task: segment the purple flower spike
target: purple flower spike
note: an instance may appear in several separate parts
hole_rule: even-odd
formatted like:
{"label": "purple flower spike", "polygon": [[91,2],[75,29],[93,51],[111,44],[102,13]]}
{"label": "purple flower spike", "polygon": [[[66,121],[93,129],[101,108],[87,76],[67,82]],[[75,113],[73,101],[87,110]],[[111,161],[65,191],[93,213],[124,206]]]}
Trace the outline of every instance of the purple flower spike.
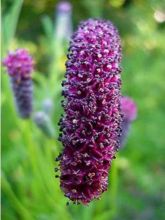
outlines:
{"label": "purple flower spike", "polygon": [[123,114],[122,129],[122,133],[120,137],[120,146],[123,147],[125,143],[129,133],[130,128],[132,121],[134,121],[136,119],[137,115],[137,107],[135,103],[131,98],[127,97],[122,97],[121,100],[121,109]]}
{"label": "purple flower spike", "polygon": [[23,49],[16,49],[18,50],[9,52],[8,56],[3,60],[3,65],[6,66],[8,73],[11,77],[14,77],[18,79],[19,81],[22,78],[28,78],[30,77],[33,70],[33,60],[31,56],[29,54],[27,50]]}
{"label": "purple flower spike", "polygon": [[58,158],[60,161],[60,169],[61,173],[60,180],[60,185],[65,194],[65,196],[76,203],[81,203],[86,204],[98,197],[107,189],[108,179],[108,172],[113,158],[115,158],[115,153],[119,146],[119,138],[121,131],[120,126],[121,122],[120,101],[120,89],[121,85],[120,74],[121,70],[119,66],[121,59],[121,47],[118,32],[111,22],[100,20],[93,20],[91,19],[81,23],[77,31],[73,36],[70,45],[68,56],[68,60],[66,64],[66,79],[63,83],[63,94],[65,98],[63,105],[65,113],[64,117],[60,120],[61,129],[62,133],[60,137],[64,147],[62,155]]}
{"label": "purple flower spike", "polygon": [[33,60],[31,56],[29,54],[27,50],[23,49],[18,49],[15,51],[9,52],[8,56],[4,59],[2,63],[6,68],[11,80],[11,83],[15,99],[16,106],[20,116],[23,118],[29,118],[32,110],[32,85],[31,74],[33,70]]}

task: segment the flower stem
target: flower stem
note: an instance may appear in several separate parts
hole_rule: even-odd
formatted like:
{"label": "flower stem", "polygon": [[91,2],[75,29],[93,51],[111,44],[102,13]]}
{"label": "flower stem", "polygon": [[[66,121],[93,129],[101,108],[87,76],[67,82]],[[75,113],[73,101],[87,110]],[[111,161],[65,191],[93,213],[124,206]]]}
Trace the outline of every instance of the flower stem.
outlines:
{"label": "flower stem", "polygon": [[111,219],[114,219],[115,215],[116,217],[117,209],[117,196],[118,180],[118,174],[117,163],[117,159],[115,159],[112,163],[110,175],[110,181],[111,179],[110,188],[110,209],[111,209],[113,214],[112,215]]}
{"label": "flower stem", "polygon": [[2,189],[3,191],[10,200],[13,207],[16,211],[21,217],[21,219],[26,220],[28,220],[33,219],[33,218],[29,212],[24,206],[18,199],[14,193],[11,187],[11,186],[7,180],[5,176],[6,175],[3,175],[2,182]]}

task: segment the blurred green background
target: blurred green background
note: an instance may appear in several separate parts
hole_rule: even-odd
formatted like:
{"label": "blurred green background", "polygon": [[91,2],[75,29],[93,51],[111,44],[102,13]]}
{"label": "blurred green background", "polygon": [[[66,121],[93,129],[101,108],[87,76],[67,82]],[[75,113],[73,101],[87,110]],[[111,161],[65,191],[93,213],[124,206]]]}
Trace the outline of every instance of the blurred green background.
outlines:
{"label": "blurred green background", "polygon": [[110,170],[109,187],[108,191],[103,194],[100,200],[94,201],[87,206],[70,204],[66,206],[67,199],[63,195],[59,186],[59,179],[55,179],[54,169],[55,165],[54,159],[58,154],[62,146],[56,139],[58,135],[58,123],[62,110],[60,105],[61,97],[61,83],[65,70],[66,50],[68,42],[63,42],[56,37],[55,12],[57,1],[51,0],[40,0],[36,1],[28,0],[2,0],[2,57],[6,56],[7,51],[21,47],[27,48],[36,60],[35,71],[33,75],[34,87],[34,111],[41,111],[43,100],[50,98],[53,102],[53,111],[50,117],[55,129],[55,138],[47,138],[37,127],[32,120],[20,120],[15,110],[9,79],[2,68],[2,91],[1,95],[2,107],[2,219],[7,220],[80,220],[153,220],[165,220],[165,165],[164,161],[165,151],[165,103],[164,99],[165,93],[165,65],[164,61],[165,55],[165,1],[159,0],[76,0],[70,1],[72,5],[72,19],[74,31],[80,21],[92,17],[99,17],[111,20],[118,28],[122,39],[123,53],[122,68],[123,66],[122,78],[123,82],[122,89],[123,94],[130,96],[134,99],[138,107],[138,119],[133,123],[131,132],[126,146],[117,153],[117,158],[112,164],[112,169]]}

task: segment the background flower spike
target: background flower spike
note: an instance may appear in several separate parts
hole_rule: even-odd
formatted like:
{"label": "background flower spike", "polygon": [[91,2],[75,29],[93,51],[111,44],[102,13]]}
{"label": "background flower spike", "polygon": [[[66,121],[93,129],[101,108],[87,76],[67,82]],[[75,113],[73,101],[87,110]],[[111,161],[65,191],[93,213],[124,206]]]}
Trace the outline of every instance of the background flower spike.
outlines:
{"label": "background flower spike", "polygon": [[31,76],[33,69],[33,65],[34,63],[32,58],[29,54],[27,50],[23,49],[17,49],[17,50],[9,52],[7,56],[3,61],[3,65],[7,68],[7,71],[10,77],[11,84],[14,95],[16,107],[20,117],[25,118],[29,118],[31,114],[32,110],[32,92],[33,88],[32,83]]}
{"label": "background flower spike", "polygon": [[58,3],[56,10],[55,30],[55,36],[57,40],[65,41],[69,41],[72,34],[72,28],[73,30],[72,23],[72,5],[67,1],[62,1]]}
{"label": "background flower spike", "polygon": [[107,190],[108,180],[108,172],[113,158],[119,146],[119,138],[121,130],[120,89],[121,85],[120,74],[121,48],[119,35],[117,30],[111,22],[100,20],[90,19],[81,23],[78,29],[74,34],[71,41],[68,53],[68,59],[66,63],[66,79],[63,83],[63,94],[65,98],[63,105],[65,113],[60,122],[61,128],[61,134],[60,139],[63,143],[64,149],[60,158],[60,172],[61,170],[60,182],[61,188],[66,196],[75,203],[81,203],[86,204],[90,202],[95,198],[99,198],[102,193]]}
{"label": "background flower spike", "polygon": [[31,76],[33,69],[33,65],[34,63],[32,58],[29,54],[27,50],[23,49],[17,49],[17,50],[9,52],[7,56],[3,61],[3,65],[7,68],[7,71],[10,77],[11,84],[15,100],[16,107],[19,114],[21,118],[29,118],[31,114],[32,110],[32,93],[33,89]]}
{"label": "background flower spike", "polygon": [[129,98],[131,97],[124,96],[122,97],[121,98],[121,107],[123,115],[122,126],[122,132],[120,138],[120,147],[123,147],[125,144],[127,140],[129,133],[132,122],[136,119],[137,115],[137,108],[136,104],[133,99]]}

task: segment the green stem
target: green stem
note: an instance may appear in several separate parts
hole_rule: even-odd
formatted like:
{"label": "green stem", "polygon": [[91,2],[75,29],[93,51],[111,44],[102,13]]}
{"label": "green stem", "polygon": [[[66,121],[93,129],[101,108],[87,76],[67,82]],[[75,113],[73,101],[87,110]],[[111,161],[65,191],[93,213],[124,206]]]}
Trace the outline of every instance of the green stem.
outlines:
{"label": "green stem", "polygon": [[110,195],[109,193],[110,197],[110,208],[113,214],[112,216],[112,220],[116,215],[117,211],[117,196],[118,180],[118,174],[117,163],[117,159],[115,159],[112,163],[110,174]]}
{"label": "green stem", "polygon": [[[35,139],[33,139],[33,134],[29,132],[32,131],[33,127],[31,123],[31,121],[25,121],[22,126],[23,128],[23,134],[28,151],[29,155],[29,160],[31,163],[34,178],[33,179],[33,183],[32,185],[33,189],[33,193],[31,194],[35,195],[35,201],[42,200],[40,199],[45,200],[50,209],[49,210],[55,209],[56,211],[57,217],[58,215],[60,219],[64,220],[64,216],[68,216],[68,220],[70,218],[69,213],[63,210],[62,204],[58,203],[55,203],[55,198],[59,197],[60,190],[59,192],[55,186],[55,180],[53,174],[53,169],[51,165],[52,165],[50,160],[49,162],[49,156],[51,157],[50,150],[51,152],[50,146],[45,145],[47,146],[44,147],[47,151],[46,155],[42,149],[40,145],[39,147],[35,142]],[[43,194],[38,194],[39,189],[42,193]],[[51,145],[52,141],[48,143]],[[49,155],[48,157],[48,153],[49,151]],[[53,180],[54,178],[54,182],[53,184]]]}
{"label": "green stem", "polygon": [[[108,197],[106,202],[108,205],[107,211],[102,211],[101,214],[97,215],[95,218],[95,220],[101,220],[114,219],[116,215],[117,211],[117,198],[118,178],[117,160],[118,159],[115,159],[112,163],[110,171],[110,178],[109,176],[110,181],[109,194],[107,194]],[[105,205],[105,206],[107,205],[103,202],[102,206]]]}
{"label": "green stem", "polygon": [[18,22],[19,17],[23,3],[23,0],[15,0],[12,5],[10,9],[8,11],[3,17],[3,40],[2,38],[3,42],[2,54],[4,54],[5,53],[7,49],[9,49],[11,42],[13,39],[15,35]]}
{"label": "green stem", "polygon": [[24,206],[18,199],[14,193],[9,183],[4,175],[3,174],[2,181],[2,189],[3,191],[6,195],[11,201],[10,203],[16,211],[18,214],[19,215],[20,215],[22,220],[32,220],[33,218],[28,211]]}
{"label": "green stem", "polygon": [[94,205],[95,204],[91,203],[87,206],[83,206],[81,207],[82,215],[82,220],[91,220],[92,218],[93,213],[94,209]]}
{"label": "green stem", "polygon": [[[102,203],[98,203],[101,208],[99,213],[102,213],[96,216],[95,215],[95,220],[100,220],[114,219],[116,215],[117,211],[117,197],[118,179],[118,172],[117,163],[117,159],[115,159],[112,164],[111,166],[110,175],[110,186],[108,198],[107,204],[109,204],[108,210],[107,211],[103,211],[103,207],[106,205],[102,199]],[[90,204],[90,207],[82,207],[81,210],[81,214],[82,212],[81,218],[82,220],[87,219],[91,219],[92,217],[94,207],[93,204]],[[90,217],[88,215],[89,213]],[[97,209],[99,208],[98,206]]]}

